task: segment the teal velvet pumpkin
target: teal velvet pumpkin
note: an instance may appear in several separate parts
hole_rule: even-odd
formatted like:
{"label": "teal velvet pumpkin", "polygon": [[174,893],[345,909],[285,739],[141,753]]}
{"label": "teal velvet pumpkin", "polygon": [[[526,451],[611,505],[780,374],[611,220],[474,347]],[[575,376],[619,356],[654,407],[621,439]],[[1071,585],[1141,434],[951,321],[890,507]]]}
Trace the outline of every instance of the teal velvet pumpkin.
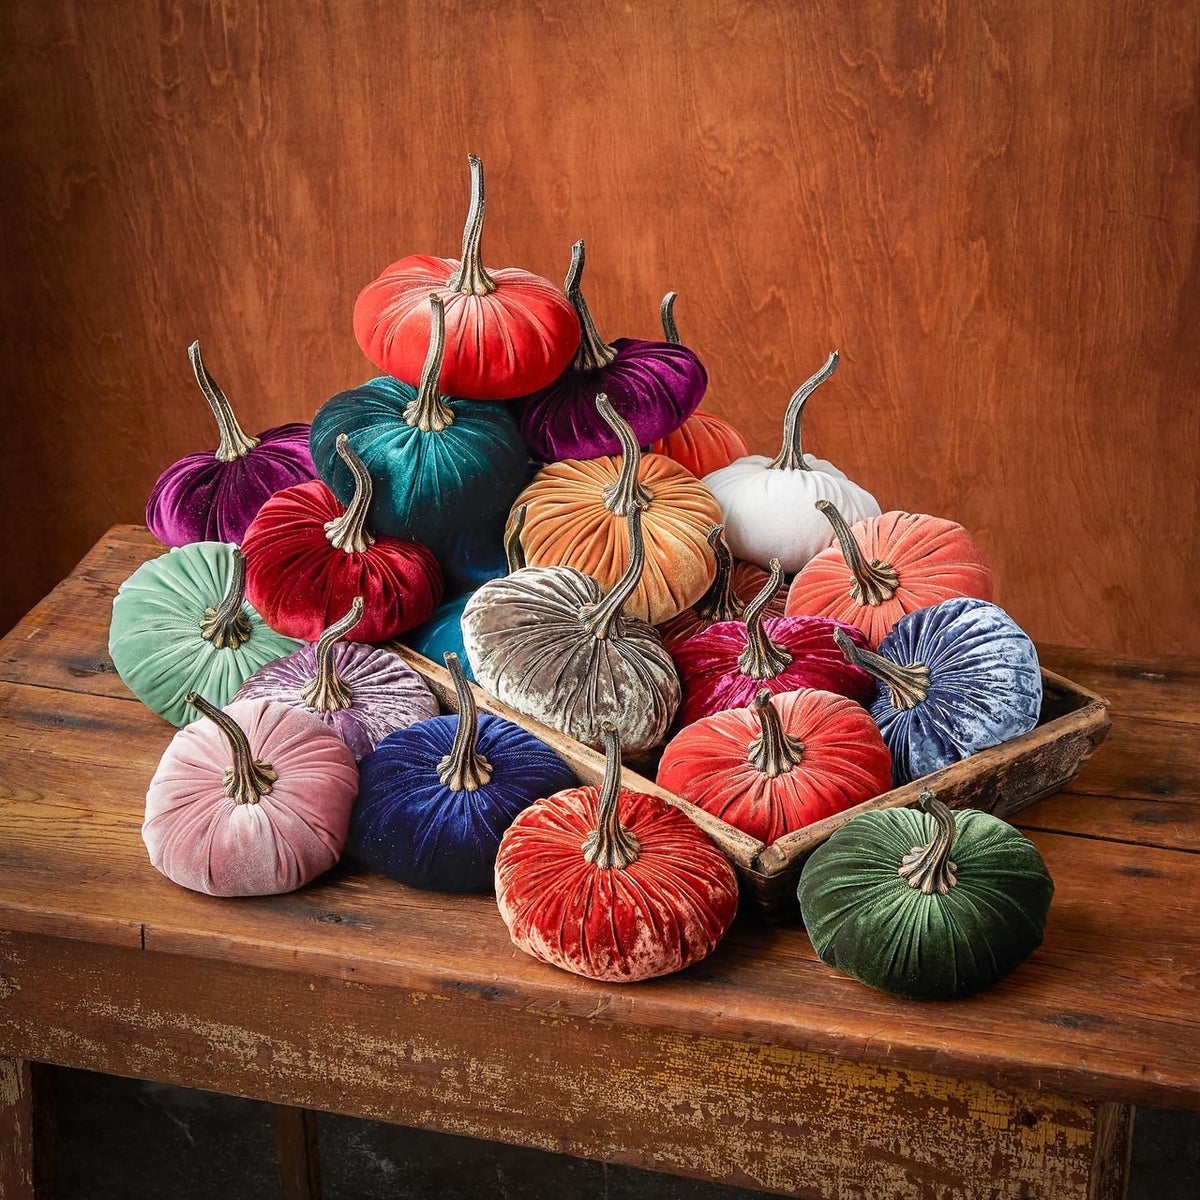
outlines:
{"label": "teal velvet pumpkin", "polygon": [[146,706],[176,726],[185,726],[201,716],[187,701],[188,693],[197,692],[220,708],[232,702],[241,685],[263,665],[298,650],[303,643],[272,630],[245,598],[245,558],[235,545],[218,542],[195,542],[145,563],[121,584],[114,599],[108,650],[120,677]]}
{"label": "teal velvet pumpkin", "polygon": [[921,797],[924,811],[901,807],[864,813],[852,819],[811,854],[802,873],[797,893],[803,918],[815,950],[824,962],[870,986],[915,999],[950,999],[986,988],[1009,974],[1041,944],[1054,885],[1038,849],[1012,826],[988,813],[969,809],[952,812],[926,791]]}

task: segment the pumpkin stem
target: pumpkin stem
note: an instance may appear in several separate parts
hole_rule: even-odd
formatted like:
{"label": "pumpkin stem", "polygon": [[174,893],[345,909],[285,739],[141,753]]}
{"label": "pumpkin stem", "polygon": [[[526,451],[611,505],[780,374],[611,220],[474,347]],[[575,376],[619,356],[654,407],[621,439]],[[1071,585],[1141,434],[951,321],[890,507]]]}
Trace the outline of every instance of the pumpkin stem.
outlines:
{"label": "pumpkin stem", "polygon": [[822,499],[815,502],[815,506],[828,519],[836,534],[843,557],[853,576],[850,592],[851,597],[856,603],[866,606],[876,606],[892,598],[899,586],[899,572],[890,564],[878,559],[866,560],[854,534],[842,515],[830,501]]}
{"label": "pumpkin stem", "polygon": [[693,609],[698,618],[711,624],[723,621],[740,619],[745,608],[732,586],[733,576],[733,557],[723,534],[724,525],[716,524],[709,529],[707,540],[714,553],[716,561],[716,574],[713,583]]}
{"label": "pumpkin stem", "polygon": [[512,510],[507,520],[504,535],[504,547],[509,575],[527,566],[526,558],[521,539],[525,524],[527,512],[527,505],[521,503]]}
{"label": "pumpkin stem", "polygon": [[830,355],[824,366],[807,380],[792,396],[785,412],[783,445],[779,453],[769,465],[771,469],[789,469],[810,470],[804,459],[801,443],[801,426],[804,407],[811,396],[821,384],[828,380],[836,370],[840,359],[839,352],[835,350]]}
{"label": "pumpkin stem", "polygon": [[909,886],[927,895],[944,895],[957,884],[957,865],[949,857],[956,833],[955,821],[951,810],[938,800],[932,791],[925,790],[919,798],[921,808],[935,819],[937,831],[932,841],[924,846],[913,847],[903,858],[897,873],[908,881]]}
{"label": "pumpkin stem", "polygon": [[443,785],[455,792],[474,792],[491,780],[493,773],[492,764],[477,751],[478,717],[476,702],[457,654],[448,651],[442,656],[454,682],[458,707],[458,723],[451,751],[438,762],[437,771]]}
{"label": "pumpkin stem", "polygon": [[652,493],[639,482],[642,457],[642,450],[630,426],[613,408],[605,393],[598,393],[594,402],[600,414],[619,439],[622,447],[622,459],[617,481],[604,489],[605,506],[617,516],[626,516],[632,507],[647,508],[653,498]]}
{"label": "pumpkin stem", "polygon": [[581,344],[573,362],[573,369],[583,372],[598,370],[608,365],[615,359],[617,352],[615,348],[605,343],[599,334],[581,290],[581,282],[585,259],[585,242],[581,239],[572,246],[572,260],[564,285],[564,291],[576,311],[581,330]]}
{"label": "pumpkin stem", "polygon": [[278,776],[271,764],[253,758],[248,740],[243,730],[229,715],[194,691],[187,694],[185,701],[218,726],[226,738],[231,750],[232,765],[224,771],[223,782],[226,795],[237,804],[257,803],[260,797],[270,793]]}
{"label": "pumpkin stem", "polygon": [[317,667],[315,677],[310,681],[301,694],[301,700],[306,707],[322,713],[346,709],[352,706],[354,696],[338,672],[333,654],[334,643],[354,629],[361,620],[364,610],[364,599],[360,596],[355,598],[350,609],[344,617],[324,630],[316,643],[315,654]]}
{"label": "pumpkin stem", "polygon": [[243,609],[246,580],[245,556],[239,547],[233,547],[233,571],[227,590],[219,606],[207,606],[199,625],[202,637],[213,644],[216,649],[236,649],[251,638],[252,626]]}
{"label": "pumpkin stem", "polygon": [[760,736],[748,746],[748,761],[760,772],[769,778],[774,778],[787,773],[799,765],[805,752],[805,746],[800,740],[784,730],[779,713],[771,702],[771,692],[765,688],[758,690],[753,708],[760,723]]}
{"label": "pumpkin stem", "polygon": [[441,432],[454,423],[454,410],[441,398],[440,381],[445,345],[444,300],[434,292],[429,297],[432,314],[430,342],[416,397],[406,407],[403,414],[405,422],[423,432]]}
{"label": "pumpkin stem", "polygon": [[[634,505],[626,515],[629,540],[629,558],[626,571],[607,596],[594,605],[585,605],[580,611],[580,619],[593,637],[602,641],[610,636],[625,604],[636,589],[641,578],[645,563],[645,549],[642,528],[642,510]],[[616,630],[619,637],[622,628],[617,623]]]}
{"label": "pumpkin stem", "polygon": [[188,349],[189,359],[197,382],[217,421],[220,433],[220,440],[215,455],[216,461],[231,462],[243,456],[260,444],[260,438],[245,434],[235,416],[229,401],[203,364],[198,340],[192,343]]}
{"label": "pumpkin stem", "polygon": [[335,445],[337,453],[349,467],[355,478],[355,491],[350,503],[341,517],[326,523],[324,527],[327,538],[333,546],[348,553],[361,553],[374,544],[376,539],[366,528],[366,520],[373,493],[373,484],[369,471],[350,445],[348,435],[342,433],[337,436]]}
{"label": "pumpkin stem", "polygon": [[639,858],[641,850],[640,841],[631,830],[621,824],[619,816],[619,801],[621,790],[621,749],[619,735],[613,722],[605,721],[602,726],[606,761],[605,773],[599,795],[597,828],[589,834],[582,847],[585,860],[602,870],[626,868]]}
{"label": "pumpkin stem", "polygon": [[476,155],[468,155],[471,174],[471,200],[463,235],[460,266],[447,283],[447,287],[466,295],[485,296],[497,290],[497,284],[483,266],[481,258],[481,241],[485,209],[485,197],[482,161]]}
{"label": "pumpkin stem", "polygon": [[793,656],[782,646],[770,640],[763,626],[763,612],[783,587],[784,575],[779,559],[771,559],[770,564],[770,577],[761,590],[746,607],[744,617],[747,633],[747,645],[739,659],[738,666],[742,674],[752,679],[768,679],[777,677],[793,660]]}
{"label": "pumpkin stem", "polygon": [[906,666],[897,663],[877,653],[859,646],[851,640],[844,630],[838,628],[834,633],[834,639],[848,661],[866,671],[888,686],[892,705],[897,709],[904,710],[913,708],[927,699],[929,693],[931,676],[928,666],[918,662]]}
{"label": "pumpkin stem", "polygon": [[674,308],[677,297],[677,292],[670,291],[664,297],[661,303],[660,314],[665,340],[674,344],[682,344],[674,315]]}

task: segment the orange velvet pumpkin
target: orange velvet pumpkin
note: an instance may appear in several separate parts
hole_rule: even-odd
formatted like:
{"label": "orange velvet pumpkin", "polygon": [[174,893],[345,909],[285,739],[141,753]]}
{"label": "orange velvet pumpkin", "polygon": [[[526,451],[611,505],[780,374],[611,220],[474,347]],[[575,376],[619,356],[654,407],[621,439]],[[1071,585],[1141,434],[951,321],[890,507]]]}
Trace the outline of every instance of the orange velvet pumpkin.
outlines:
{"label": "orange velvet pumpkin", "polygon": [[526,505],[526,520],[520,541],[529,567],[569,566],[596,580],[605,593],[617,584],[628,566],[627,512],[635,503],[641,508],[646,563],[641,579],[625,607],[626,614],[660,625],[701,599],[716,575],[715,557],[707,539],[711,527],[721,521],[721,511],[710,491],[684,467],[661,455],[642,455],[632,430],[601,393],[596,406],[620,438],[625,454],[584,460],[570,459],[544,466],[513,506]]}
{"label": "orange velvet pumpkin", "polygon": [[952,521],[923,514],[892,511],[849,525],[829,501],[818,501],[816,505],[831,522],[839,543],[817,554],[795,577],[787,594],[786,615],[815,615],[832,617],[861,628],[874,648],[906,614],[960,595],[990,601],[993,596],[993,573],[976,541],[966,529]]}

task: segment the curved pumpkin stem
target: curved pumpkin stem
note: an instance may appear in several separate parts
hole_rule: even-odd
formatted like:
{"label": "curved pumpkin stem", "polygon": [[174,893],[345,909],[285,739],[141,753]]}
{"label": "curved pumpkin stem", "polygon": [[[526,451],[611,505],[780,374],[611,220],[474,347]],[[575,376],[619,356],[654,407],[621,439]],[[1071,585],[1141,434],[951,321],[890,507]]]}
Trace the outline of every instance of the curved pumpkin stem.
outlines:
{"label": "curved pumpkin stem", "polygon": [[653,498],[652,493],[639,482],[642,452],[631,427],[614,409],[606,394],[601,392],[596,395],[595,404],[601,416],[618,437],[622,447],[622,460],[617,481],[604,489],[605,506],[617,516],[626,516],[632,507],[648,508]]}
{"label": "curved pumpkin stem", "polygon": [[440,380],[445,347],[444,300],[434,292],[429,297],[431,310],[431,330],[429,346],[416,398],[405,407],[403,415],[405,422],[423,432],[441,432],[454,423],[454,412],[442,398],[440,391]]}
{"label": "curved pumpkin stem", "polygon": [[351,707],[353,702],[352,692],[338,673],[333,653],[335,643],[354,629],[362,619],[364,608],[364,599],[360,596],[353,601],[351,608],[343,618],[326,628],[317,641],[315,650],[316,674],[300,695],[305,706],[318,712],[326,713]]}
{"label": "curved pumpkin stem", "polygon": [[366,528],[366,520],[373,493],[373,484],[369,471],[349,443],[348,435],[342,433],[337,436],[335,445],[337,453],[349,467],[355,478],[355,491],[350,503],[341,517],[326,523],[324,527],[327,538],[333,546],[348,553],[361,553],[374,544],[376,539]]}
{"label": "curved pumpkin stem", "polygon": [[231,462],[243,456],[260,444],[260,438],[245,434],[237,420],[228,399],[204,366],[201,355],[198,339],[189,346],[188,355],[197,382],[217,421],[220,433],[220,441],[214,455],[218,462]]}
{"label": "curved pumpkin stem", "polygon": [[829,379],[836,370],[840,359],[839,352],[835,350],[830,355],[823,367],[798,388],[789,401],[784,418],[784,437],[780,452],[769,465],[771,469],[789,469],[810,470],[804,460],[801,442],[801,428],[803,411],[807,402],[820,385]]}
{"label": "curved pumpkin stem", "polygon": [[775,778],[792,770],[802,761],[806,748],[800,740],[784,730],[779,713],[771,701],[771,692],[764,687],[758,691],[753,708],[760,723],[760,736],[748,746],[748,759],[756,769],[769,778]]}
{"label": "curved pumpkin stem", "polygon": [[901,665],[877,653],[858,646],[841,628],[834,631],[834,640],[848,661],[866,671],[888,686],[892,705],[897,709],[904,710],[913,708],[927,699],[930,688],[931,675],[928,667],[922,663]]}
{"label": "curved pumpkin stem", "polygon": [[[635,506],[626,515],[629,544],[629,558],[626,571],[607,596],[594,605],[586,605],[581,609],[580,618],[593,636],[600,641],[610,636],[625,604],[636,590],[644,569],[645,555],[641,510]],[[616,630],[619,636],[620,628],[618,624]]]}
{"label": "curved pumpkin stem", "polygon": [[260,797],[270,793],[278,776],[271,764],[253,758],[247,737],[239,725],[226,713],[193,691],[186,696],[186,702],[212,721],[221,729],[230,747],[233,764],[225,770],[223,779],[225,794],[237,804],[257,803]]}
{"label": "curved pumpkin stem", "polygon": [[227,590],[219,606],[207,606],[199,625],[202,637],[213,644],[218,649],[236,649],[251,638],[252,626],[243,609],[246,581],[246,566],[244,553],[237,547],[233,547],[233,570]]}
{"label": "curved pumpkin stem", "polygon": [[784,575],[779,559],[772,559],[770,563],[771,575],[761,590],[746,607],[744,616],[747,632],[747,645],[739,659],[738,666],[742,674],[753,679],[776,678],[793,660],[793,656],[782,646],[770,640],[763,626],[763,615],[765,610],[783,587]]}
{"label": "curved pumpkin stem", "polygon": [[442,658],[454,681],[458,706],[458,722],[451,750],[437,765],[438,776],[444,786],[455,792],[474,792],[491,780],[493,773],[493,766],[477,749],[478,727],[478,714],[475,699],[458,657],[454,652],[446,652]]}
{"label": "curved pumpkin stem", "polygon": [[495,281],[481,264],[481,241],[485,210],[485,197],[483,167],[480,159],[471,153],[468,157],[471,174],[471,200],[463,235],[460,266],[447,283],[447,287],[467,295],[485,296],[497,289]]}
{"label": "curved pumpkin stem", "polygon": [[606,720],[603,725],[603,733],[606,764],[605,773],[599,796],[597,828],[589,834],[582,847],[585,860],[602,870],[626,868],[637,860],[641,851],[640,842],[634,833],[619,822],[619,800],[621,789],[621,749],[619,735],[614,724]]}
{"label": "curved pumpkin stem", "polygon": [[716,574],[712,585],[694,607],[694,611],[701,620],[711,623],[739,619],[743,614],[744,606],[733,587],[733,557],[723,534],[724,525],[715,524],[710,529],[706,538],[716,557]]}
{"label": "curved pumpkin stem", "polygon": [[949,808],[937,800],[933,792],[926,790],[919,797],[920,807],[935,819],[937,831],[932,841],[923,847],[914,847],[903,859],[897,873],[908,881],[909,886],[927,895],[944,895],[957,884],[957,865],[949,857],[956,834],[955,820]]}
{"label": "curved pumpkin stem", "polygon": [[663,298],[660,308],[660,317],[666,341],[675,344],[682,344],[675,319],[674,308],[677,297],[677,292],[670,291]]}
{"label": "curved pumpkin stem", "polygon": [[504,532],[504,547],[509,575],[527,566],[527,562],[521,539],[525,524],[528,505],[522,504],[515,507],[509,515]]}
{"label": "curved pumpkin stem", "polygon": [[573,363],[574,369],[582,372],[598,370],[608,365],[616,358],[617,350],[603,341],[599,334],[581,290],[582,275],[585,262],[585,242],[581,239],[572,246],[572,262],[565,280],[564,290],[577,314],[581,330],[581,343]]}
{"label": "curved pumpkin stem", "polygon": [[852,598],[856,603],[866,606],[876,606],[892,598],[899,587],[899,572],[890,564],[878,559],[866,560],[850,527],[832,502],[822,499],[815,502],[815,506],[828,519],[836,534],[843,557],[853,576],[850,592]]}

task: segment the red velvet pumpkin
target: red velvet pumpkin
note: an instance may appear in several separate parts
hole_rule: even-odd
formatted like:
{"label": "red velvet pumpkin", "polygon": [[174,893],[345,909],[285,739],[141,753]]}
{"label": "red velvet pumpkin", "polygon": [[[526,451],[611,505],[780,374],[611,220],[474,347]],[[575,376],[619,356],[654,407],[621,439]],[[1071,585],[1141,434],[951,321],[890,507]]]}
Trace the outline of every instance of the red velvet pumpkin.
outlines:
{"label": "red velvet pumpkin", "polygon": [[417,543],[370,535],[364,526],[372,492],[370,475],[342,433],[337,440],[337,450],[354,474],[357,490],[345,510],[327,486],[319,481],[287,488],[266,502],[246,532],[242,548],[246,556],[247,596],[272,629],[315,642],[325,628],[341,618],[360,595],[365,609],[355,635],[363,642],[379,643],[417,626],[429,618],[441,598],[444,586],[441,571],[431,551]]}
{"label": "red velvet pumpkin", "polygon": [[606,772],[601,789],[583,785],[535,802],[517,816],[502,839],[496,862],[496,891],[499,908],[515,945],[535,957],[586,977],[615,982],[632,981],[672,973],[706,957],[728,929],[737,911],[737,879],[728,861],[687,817],[660,798],[621,787],[620,740],[611,725],[605,729]]}
{"label": "red velvet pumpkin", "polygon": [[869,712],[853,701],[830,692],[806,689],[775,696],[761,688],[752,708],[730,709],[707,716],[682,730],[665,749],[658,772],[657,783],[769,845],[785,834],[883,793],[892,786],[892,758]]}

